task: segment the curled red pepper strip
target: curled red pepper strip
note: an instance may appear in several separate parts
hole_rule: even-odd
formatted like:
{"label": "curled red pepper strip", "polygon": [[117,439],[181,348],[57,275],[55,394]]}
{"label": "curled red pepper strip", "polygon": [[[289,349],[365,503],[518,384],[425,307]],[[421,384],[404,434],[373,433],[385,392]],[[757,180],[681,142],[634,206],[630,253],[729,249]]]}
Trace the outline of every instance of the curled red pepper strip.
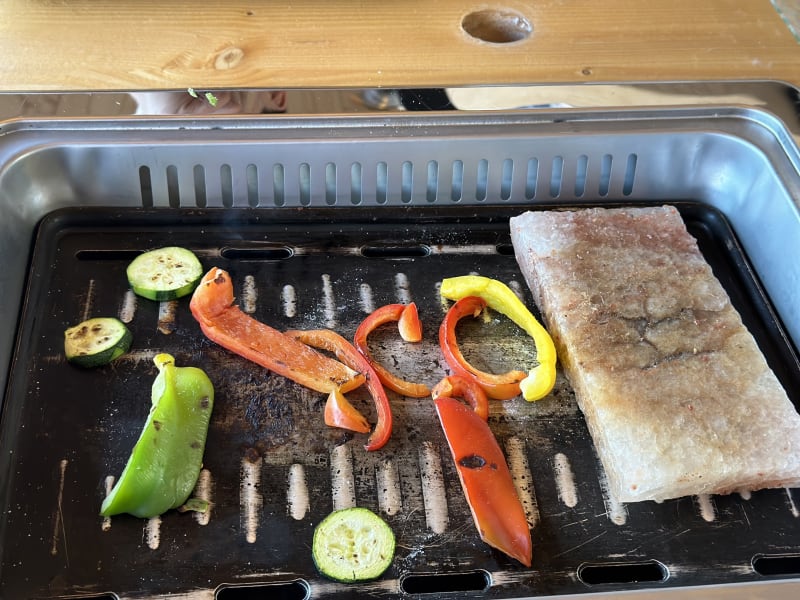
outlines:
{"label": "curled red pepper strip", "polygon": [[487,395],[481,386],[472,379],[456,375],[450,375],[441,380],[433,387],[432,392],[433,399],[435,400],[441,397],[460,398],[464,399],[470,406],[484,421],[488,421],[489,408]]}
{"label": "curled red pepper strip", "polygon": [[399,304],[389,304],[375,310],[361,322],[355,333],[354,340],[354,345],[373,367],[384,386],[396,392],[409,397],[421,398],[429,396],[431,392],[428,386],[407,381],[395,375],[374,359],[370,352],[367,341],[368,335],[378,327],[389,322],[398,322],[398,328],[401,336],[405,341],[414,342],[420,341],[422,337],[421,323],[418,314],[417,307],[413,302],[407,305]]}
{"label": "curled red pepper strip", "polygon": [[336,427],[346,429],[360,433],[369,433],[371,428],[365,416],[351,404],[340,390],[336,389],[329,394],[324,411],[324,420],[325,424],[331,427]]}
{"label": "curled red pepper strip", "polygon": [[324,329],[315,330],[291,330],[286,332],[287,335],[314,348],[323,349],[333,353],[341,362],[364,375],[366,379],[365,383],[375,404],[377,422],[365,446],[368,451],[377,450],[383,447],[391,436],[392,426],[392,415],[388,398],[377,374],[365,357],[346,339],[332,330]]}
{"label": "curled red pepper strip", "polygon": [[464,403],[452,398],[441,397],[435,400],[435,407],[455,463],[459,478],[481,540],[530,567],[532,555],[532,543],[526,515],[519,498],[503,453],[487,423]]}
{"label": "curled red pepper strip", "polygon": [[414,343],[422,341],[422,327],[416,304],[412,302],[404,306],[398,321],[398,327],[401,338],[405,341]]}
{"label": "curled red pepper strip", "polygon": [[329,393],[336,389],[346,392],[360,386],[364,381],[364,376],[359,372],[289,337],[268,325],[249,316],[234,304],[233,286],[230,275],[224,270],[214,267],[209,270],[193,293],[189,307],[204,334],[215,343],[278,374],[319,392]]}
{"label": "curled red pepper strip", "polygon": [[448,311],[440,327],[439,334],[440,346],[446,361],[454,373],[478,383],[490,398],[504,400],[512,398],[520,394],[520,383],[528,374],[518,370],[512,370],[502,374],[492,374],[478,369],[469,363],[463,355],[458,346],[456,331],[456,327],[460,319],[469,316],[477,317],[486,308],[487,304],[485,300],[476,296],[467,296],[454,303]]}

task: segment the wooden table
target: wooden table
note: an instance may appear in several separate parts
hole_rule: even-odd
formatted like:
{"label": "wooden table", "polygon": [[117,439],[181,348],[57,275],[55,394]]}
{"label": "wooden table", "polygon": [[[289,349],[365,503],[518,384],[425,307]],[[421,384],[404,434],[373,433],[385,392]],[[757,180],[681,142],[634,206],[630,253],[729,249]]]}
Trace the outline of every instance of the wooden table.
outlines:
{"label": "wooden table", "polygon": [[[395,0],[391,2],[348,0],[247,1],[175,0],[4,0],[0,5],[0,92],[184,89],[443,87],[484,84],[577,83],[679,81],[777,80],[800,86],[800,44],[769,0],[511,0],[496,2],[453,0]],[[520,40],[490,42],[470,36],[461,25],[466,15],[489,6]]]}

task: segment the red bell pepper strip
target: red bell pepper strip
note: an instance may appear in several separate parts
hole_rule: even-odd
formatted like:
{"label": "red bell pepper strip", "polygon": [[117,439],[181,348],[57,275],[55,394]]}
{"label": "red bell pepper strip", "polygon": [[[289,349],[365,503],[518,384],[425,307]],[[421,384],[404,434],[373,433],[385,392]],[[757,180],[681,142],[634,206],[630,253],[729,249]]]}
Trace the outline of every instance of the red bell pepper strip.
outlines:
{"label": "red bell pepper strip", "polygon": [[456,375],[451,375],[444,378],[435,385],[432,390],[432,394],[434,401],[440,397],[462,398],[467,402],[476,414],[481,417],[484,421],[488,421],[489,409],[487,395],[481,386],[477,384],[474,380]]}
{"label": "red bell pepper strip", "polygon": [[446,361],[454,373],[478,383],[490,398],[504,400],[512,398],[520,394],[520,383],[528,374],[518,370],[512,370],[502,374],[492,374],[478,369],[469,363],[463,355],[458,346],[456,331],[456,327],[459,320],[467,316],[477,317],[487,306],[486,300],[476,296],[467,296],[455,302],[448,311],[439,329],[439,338],[440,346]]}
{"label": "red bell pepper strip", "polygon": [[427,385],[407,381],[393,374],[376,360],[370,352],[367,341],[368,335],[378,327],[389,322],[398,322],[398,328],[401,336],[405,341],[416,342],[422,340],[422,329],[415,302],[407,305],[399,304],[389,304],[375,310],[360,323],[354,335],[354,345],[373,367],[384,386],[396,392],[409,397],[421,398],[429,396],[431,392]]}
{"label": "red bell pepper strip", "polygon": [[532,555],[532,542],[526,515],[519,498],[503,453],[487,423],[465,404],[453,398],[441,397],[433,401],[454,460],[461,484],[472,514],[475,525],[483,541],[530,568]]}
{"label": "red bell pepper strip", "polygon": [[398,327],[401,338],[405,341],[414,343],[422,341],[422,327],[416,304],[411,302],[403,308],[398,321]]}
{"label": "red bell pepper strip", "polygon": [[365,375],[321,353],[242,312],[234,303],[233,287],[229,274],[222,269],[212,268],[203,278],[193,294],[190,304],[190,309],[204,334],[211,340],[223,347],[266,368],[305,386],[320,392],[329,393],[337,389],[343,392],[350,391],[365,382]]}
{"label": "red bell pepper strip", "polygon": [[368,451],[377,450],[383,447],[390,437],[392,429],[392,415],[388,398],[377,374],[365,357],[346,339],[332,330],[326,329],[316,330],[298,330],[286,331],[287,335],[305,344],[334,353],[339,360],[354,369],[364,374],[366,378],[366,385],[375,404],[377,422],[365,446]]}
{"label": "red bell pepper strip", "polygon": [[372,430],[365,416],[351,404],[341,392],[337,389],[332,391],[329,395],[324,410],[324,420],[325,424],[331,427],[336,427],[346,429],[360,433],[368,433]]}

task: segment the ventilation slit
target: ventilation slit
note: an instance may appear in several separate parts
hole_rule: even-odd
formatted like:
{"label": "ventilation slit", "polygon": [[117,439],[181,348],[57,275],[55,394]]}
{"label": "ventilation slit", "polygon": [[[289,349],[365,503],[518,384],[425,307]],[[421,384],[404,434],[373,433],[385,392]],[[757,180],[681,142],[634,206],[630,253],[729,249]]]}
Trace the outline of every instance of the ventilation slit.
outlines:
{"label": "ventilation slit", "polygon": [[563,178],[563,170],[564,162],[563,157],[559,156],[553,157],[550,182],[550,195],[552,198],[556,198],[560,195]]}
{"label": "ventilation slit", "polygon": [[510,199],[512,194],[512,186],[514,165],[513,160],[508,158],[503,161],[502,168],[501,186],[500,193],[501,200],[506,201]]}
{"label": "ventilation slit", "polygon": [[636,154],[630,154],[627,159],[625,174],[623,185],[623,195],[628,196],[632,193],[635,177],[637,162],[638,158]]}
{"label": "ventilation slit", "polygon": [[253,208],[258,207],[259,203],[258,172],[257,168],[255,164],[247,164],[245,172],[246,176],[247,196],[248,205]]}
{"label": "ventilation slit", "polygon": [[360,251],[362,256],[369,258],[386,258],[390,259],[405,258],[420,258],[429,256],[432,252],[428,246],[421,244],[413,244],[376,245],[366,245],[361,247]]}
{"label": "ventilation slit", "polygon": [[220,249],[219,254],[224,258],[230,260],[276,261],[289,259],[294,255],[294,251],[292,247],[278,244],[271,244],[263,246],[244,247],[227,246]]}
{"label": "ventilation slit", "polygon": [[224,207],[232,207],[234,202],[233,195],[233,180],[231,167],[227,164],[223,164],[220,169],[222,202]]}
{"label": "ventilation slit", "polygon": [[528,200],[535,198],[538,178],[539,161],[535,158],[530,158],[527,164],[527,168],[525,190],[525,198]]}
{"label": "ventilation slit", "polygon": [[146,208],[151,208],[153,205],[153,196],[151,176],[149,167],[142,165],[139,169],[139,176],[142,206]]}
{"label": "ventilation slit", "polygon": [[457,573],[436,573],[414,574],[405,575],[400,582],[400,588],[406,594],[434,594],[463,592],[485,592],[491,587],[491,577],[486,571],[478,570],[469,572]]}
{"label": "ventilation slit", "polygon": [[116,600],[119,598],[114,594],[103,593],[105,594],[93,594],[85,596],[69,596],[70,600]]}
{"label": "ventilation slit", "polygon": [[359,205],[363,202],[362,185],[362,165],[359,163],[353,163],[351,166],[351,177],[350,202],[354,205]]}
{"label": "ventilation slit", "polygon": [[451,199],[454,202],[458,202],[462,200],[463,190],[463,161],[457,160],[453,162],[452,168]]}
{"label": "ventilation slit", "polygon": [[428,162],[427,167],[427,176],[426,197],[427,203],[432,203],[436,202],[438,195],[438,162],[433,160]]}
{"label": "ventilation slit", "polygon": [[599,191],[600,196],[605,196],[609,193],[613,159],[610,154],[606,154],[601,158],[600,171],[600,179],[598,193]]}
{"label": "ventilation slit", "polygon": [[311,182],[310,165],[307,163],[301,163],[299,166],[298,183],[299,187],[300,203],[303,206],[309,206],[311,203]]}
{"label": "ventilation slit", "polygon": [[580,566],[577,573],[579,580],[588,585],[611,584],[621,584],[645,582],[662,582],[667,580],[669,572],[665,565],[655,560],[647,560],[641,562],[623,563],[585,564]]}
{"label": "ventilation slit", "polygon": [[168,198],[170,207],[175,208],[180,208],[180,192],[179,188],[177,167],[173,165],[169,165],[166,169],[167,189]]}
{"label": "ventilation slit", "polygon": [[584,194],[586,189],[586,184],[588,165],[588,156],[584,155],[579,155],[576,166],[576,173],[574,195],[581,198]]}
{"label": "ventilation slit", "polygon": [[327,205],[332,206],[336,204],[337,198],[337,169],[335,163],[327,163],[325,167],[325,201]]}
{"label": "ventilation slit", "polygon": [[123,261],[130,262],[142,253],[140,250],[117,250],[95,249],[84,249],[76,251],[75,258],[80,261]]}
{"label": "ventilation slit", "polygon": [[481,159],[477,165],[476,184],[476,200],[481,201],[485,201],[487,197],[488,183],[488,178],[489,164],[487,159]]}
{"label": "ventilation slit", "polygon": [[258,600],[266,598],[277,600],[304,600],[310,597],[310,588],[307,582],[300,580],[282,582],[274,582],[259,584],[225,585],[220,587],[215,596],[215,600]]}
{"label": "ventilation slit", "polygon": [[207,196],[205,174],[205,168],[200,164],[196,164],[193,169],[193,175],[195,195],[195,202],[197,207],[202,208],[207,207]]}
{"label": "ventilation slit", "polygon": [[756,555],[752,560],[752,564],[754,571],[760,575],[765,576],[794,575],[800,574],[800,554],[788,554],[784,555]]}
{"label": "ventilation slit", "polygon": [[401,199],[402,203],[406,204],[411,202],[413,198],[413,164],[409,161],[402,162],[401,175]]}
{"label": "ventilation slit", "polygon": [[379,162],[376,167],[376,202],[379,204],[386,204],[388,200],[388,167],[386,162]]}
{"label": "ventilation slit", "polygon": [[273,167],[273,182],[274,204],[280,207],[284,206],[286,201],[285,194],[285,173],[283,165],[277,162]]}

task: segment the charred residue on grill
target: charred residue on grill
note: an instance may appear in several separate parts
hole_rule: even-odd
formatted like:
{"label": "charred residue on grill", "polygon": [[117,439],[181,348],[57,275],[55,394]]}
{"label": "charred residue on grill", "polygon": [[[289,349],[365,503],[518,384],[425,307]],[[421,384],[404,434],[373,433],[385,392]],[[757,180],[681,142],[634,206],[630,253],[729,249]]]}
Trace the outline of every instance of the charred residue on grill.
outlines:
{"label": "charred residue on grill", "polygon": [[244,450],[243,457],[244,460],[252,464],[257,464],[261,460],[261,456],[258,450],[252,447],[249,447]]}
{"label": "charred residue on grill", "polygon": [[476,318],[466,318],[459,321],[456,331],[459,346],[465,358],[476,368],[489,372],[501,373],[514,369],[526,369],[536,364],[536,354],[534,341],[523,330],[506,317],[491,309],[488,309]]}
{"label": "charred residue on grill", "polygon": [[[257,448],[263,452],[289,444],[296,444],[313,452],[319,451],[331,444],[342,444],[354,438],[352,433],[325,426],[323,418],[325,395],[306,388],[286,378],[274,374],[260,366],[220,349],[214,349],[216,356],[209,374],[212,380],[220,382],[219,387],[225,394],[215,402],[212,426],[228,435],[236,436],[240,445]],[[358,389],[348,393],[348,399],[370,418],[372,407],[366,390]]]}
{"label": "charred residue on grill", "polygon": [[298,394],[299,386],[284,378],[276,376],[270,373],[266,377],[264,382],[255,384],[242,389],[243,399],[246,403],[244,410],[244,418],[252,430],[259,432],[263,439],[269,440],[278,443],[287,439],[295,427],[294,410],[294,402],[306,394]]}
{"label": "charred residue on grill", "polygon": [[[209,362],[209,375],[223,394],[215,403],[212,421],[213,426],[227,432],[241,435],[245,443],[253,445],[258,441],[272,445],[279,445],[289,440],[290,432],[295,426],[295,410],[302,408],[296,405],[303,394],[300,386],[282,377],[276,376],[264,368],[220,349],[213,351],[215,360]],[[208,408],[207,400],[202,408]]]}
{"label": "charred residue on grill", "polygon": [[369,347],[375,359],[401,378],[416,382],[424,383],[430,386],[434,385],[443,375],[441,365],[436,359],[440,356],[436,345],[431,316],[422,314],[424,328],[427,324],[428,332],[423,332],[424,338],[421,342],[411,343],[403,341],[398,332],[396,323],[388,323],[377,328],[369,336]]}

